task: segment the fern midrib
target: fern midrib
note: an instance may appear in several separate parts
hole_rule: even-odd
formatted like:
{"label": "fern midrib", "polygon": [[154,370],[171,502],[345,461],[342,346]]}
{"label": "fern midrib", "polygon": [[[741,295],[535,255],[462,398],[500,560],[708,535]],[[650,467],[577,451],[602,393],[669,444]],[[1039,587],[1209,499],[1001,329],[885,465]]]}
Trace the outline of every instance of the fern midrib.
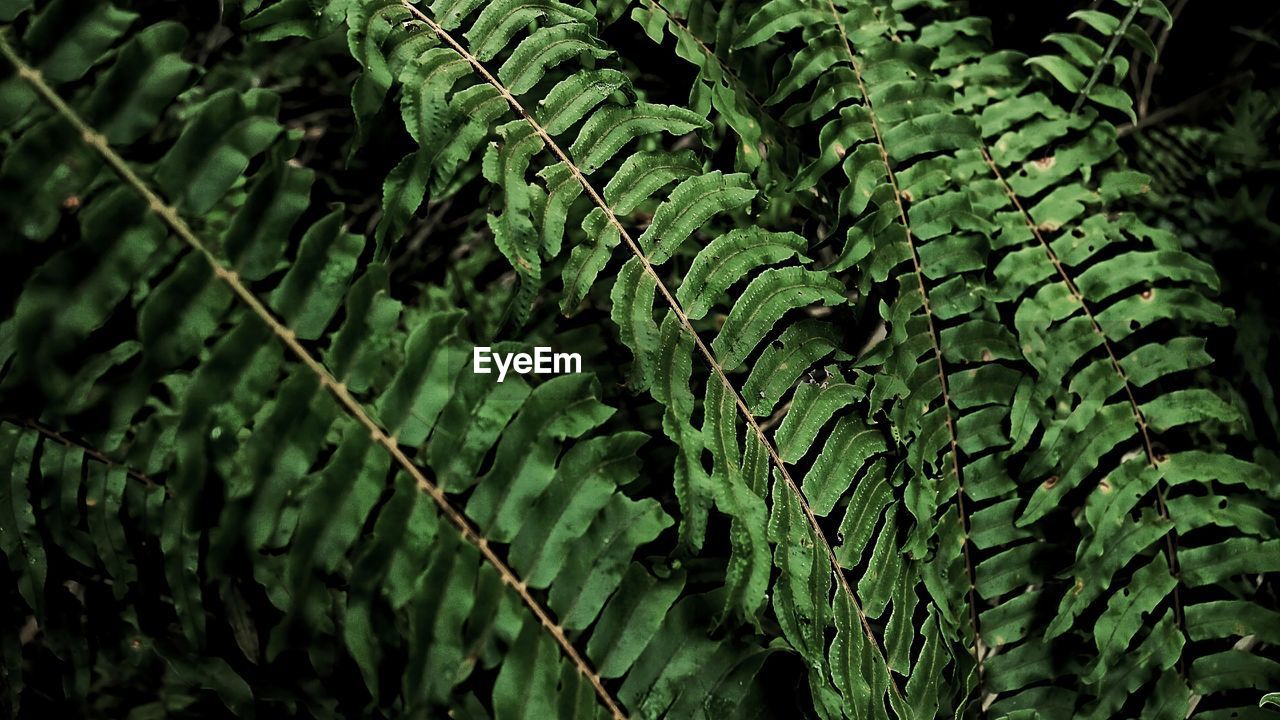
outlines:
{"label": "fern midrib", "polygon": [[441,488],[431,481],[403,452],[394,438],[386,433],[342,384],[299,342],[294,331],[279,321],[269,309],[243,284],[234,270],[227,269],[190,228],[174,207],[165,203],[109,144],[104,136],[93,129],[44,81],[39,71],[26,63],[11,45],[6,32],[0,32],[0,52],[16,69],[18,75],[81,135],[81,140],[103,158],[122,180],[146,200],[149,210],[158,217],[194,251],[201,255],[220,282],[226,285],[317,378],[321,386],[329,391],[350,416],[366,429],[370,434],[414,480],[419,489],[427,493],[467,542],[475,546],[499,574],[504,584],[512,587],[578,670],[593,686],[600,700],[616,719],[626,720],[619,703],[604,686],[601,678],[572,644],[562,628],[530,593],[526,585],[496,553],[488,542],[462,513],[451,504]]}
{"label": "fern midrib", "polygon": [[164,488],[166,495],[172,495],[171,490],[148,475],[114,458],[97,448],[81,440],[71,438],[63,433],[36,420],[8,415],[0,416],[0,421],[27,428],[68,448],[79,449],[88,458],[105,466],[122,470],[132,479],[153,488]]}
{"label": "fern midrib", "polygon": [[[1121,381],[1141,436],[1149,468],[1157,469],[1159,459],[1150,436],[1148,424],[1137,400],[1135,391],[1119,359],[1112,342],[1103,329],[1082,293],[1051,246],[1044,237],[1040,228],[1026,210],[1017,194],[1000,171],[985,144],[980,148],[985,162],[1040,245],[1068,291],[1080,306],[1101,341],[1111,366]],[[1175,622],[1186,641],[1190,642],[1185,625],[1185,617],[1180,595],[1181,579],[1176,550],[1177,542],[1177,531],[1172,526],[1165,536],[1165,551],[1170,570],[1178,583],[1174,587]],[[1168,509],[1164,498],[1166,483],[1160,478],[1156,490],[1157,509],[1162,519],[1170,519]],[[1179,661],[1179,673],[1186,678],[1185,662],[1180,654]]]}
{"label": "fern midrib", "polygon": [[968,583],[967,595],[970,621],[974,636],[972,652],[980,677],[983,672],[983,663],[979,651],[980,637],[976,596],[976,584],[969,532],[969,519],[964,502],[964,483],[959,462],[957,437],[949,388],[938,335],[926,287],[922,266],[895,173],[892,166],[876,113],[863,78],[861,66],[853,50],[833,0],[825,0],[855,75],[858,86],[866,107],[878,150],[893,192],[894,200],[904,232],[904,237],[910,251],[913,269],[919,288],[940,384],[949,442],[952,468],[957,482],[956,500],[963,531],[964,542],[962,546]]}
{"label": "fern midrib", "polygon": [[[509,104],[534,130],[552,152],[573,174],[595,205],[601,209],[652,280],[686,332],[690,334],[703,358],[726,390],[731,393],[740,413],[766,450],[791,493],[796,497],[809,524],[816,535],[842,588],[858,615],[865,635],[875,649],[878,658],[889,671],[887,658],[866,617],[865,613],[808,501],[789,472],[774,446],[756,421],[741,395],[729,380],[723,368],[699,335],[681,306],[637,243],[578,166],[500,81],[473,55],[437,23],[407,0],[401,0],[405,8],[419,20],[426,24],[453,49],[468,60],[479,75],[498,91]],[[899,698],[903,697],[890,670],[887,674],[890,686]]]}

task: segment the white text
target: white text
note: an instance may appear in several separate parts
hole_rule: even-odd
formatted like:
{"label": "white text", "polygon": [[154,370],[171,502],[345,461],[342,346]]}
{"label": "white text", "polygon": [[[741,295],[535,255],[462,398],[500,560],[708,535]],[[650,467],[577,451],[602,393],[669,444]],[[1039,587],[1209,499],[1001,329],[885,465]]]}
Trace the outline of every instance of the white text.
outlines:
{"label": "white text", "polygon": [[581,356],[577,353],[554,353],[550,347],[535,347],[532,355],[525,353],[494,353],[490,347],[475,347],[473,351],[473,373],[478,374],[492,374],[492,367],[497,367],[497,383],[502,383],[508,372],[513,371],[518,374],[561,374],[581,372],[582,363]]}

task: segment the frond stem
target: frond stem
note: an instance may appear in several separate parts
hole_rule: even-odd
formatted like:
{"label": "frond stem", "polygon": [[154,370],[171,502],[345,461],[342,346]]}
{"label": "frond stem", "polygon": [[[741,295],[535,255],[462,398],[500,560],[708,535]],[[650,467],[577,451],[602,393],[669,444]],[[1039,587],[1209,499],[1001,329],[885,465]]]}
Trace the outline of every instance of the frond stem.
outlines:
{"label": "frond stem", "polygon": [[[0,420],[18,426],[25,427],[66,447],[79,449],[90,459],[103,465],[124,470],[127,476],[150,487],[165,487],[147,474],[114,459],[104,452],[82,440],[72,438],[57,430],[34,419],[5,415]],[[166,493],[171,494],[166,486]]]}
{"label": "frond stem", "polygon": [[[1121,380],[1141,436],[1149,467],[1156,468],[1161,458],[1155,450],[1150,434],[1148,424],[1137,400],[1136,394],[1112,344],[1083,295],[1054,250],[1044,237],[1040,228],[1026,210],[1017,194],[1000,171],[985,144],[981,150],[985,162],[1003,188],[1006,194],[1040,244],[1068,291],[1080,306],[1101,341],[1113,369]],[[1174,587],[1175,620],[1180,631],[1186,636],[1184,612],[1180,597],[1180,570],[1176,552],[1177,534],[1175,529],[1165,535],[1165,552],[1172,573],[1179,582]],[[1164,497],[1165,483],[1161,479],[1156,493],[1157,505],[1161,518],[1168,520],[1170,516]],[[1180,659],[1180,670],[1185,677],[1185,667]]]}
{"label": "frond stem", "polygon": [[970,621],[974,634],[972,652],[980,677],[984,669],[979,652],[980,635],[977,610],[975,574],[969,535],[969,520],[964,501],[964,484],[959,462],[957,434],[951,408],[952,404],[939,338],[926,287],[921,260],[915,242],[896,176],[891,163],[877,116],[863,78],[862,69],[846,33],[839,13],[832,0],[826,0],[850,63],[866,107],[878,150],[889,180],[911,258],[924,310],[940,383],[945,420],[948,431],[952,470],[957,482],[957,508],[964,531],[963,553],[968,584],[967,595]]}
{"label": "frond stem", "polygon": [[[578,166],[512,94],[482,63],[441,26],[407,0],[400,1],[419,21],[427,25],[456,52],[467,60],[481,77],[485,79],[531,127],[556,157],[567,167],[595,205],[604,212],[609,223],[616,228],[629,249],[640,262],[644,271],[656,284],[657,289],[684,329],[693,339],[698,350],[717,379],[732,396],[748,426],[765,448],[788,488],[797,499],[806,518],[822,546],[842,589],[858,614],[864,633],[887,668],[888,661],[843,570],[808,501],[787,469],[784,462],[722,367],[698,333],[672,292],[663,281],[647,256]],[[888,677],[891,688],[897,697],[902,698],[902,693],[889,671]]]}
{"label": "frond stem", "polygon": [[[1156,56],[1151,58],[1146,70],[1145,76],[1138,102],[1137,114],[1140,121],[1146,119],[1155,79],[1160,69],[1159,59],[1170,36],[1173,25],[1172,23],[1163,27],[1156,44]],[[1170,13],[1175,23],[1190,0],[1179,0]]]}
{"label": "frond stem", "polygon": [[1080,110],[1088,94],[1100,79],[1111,58],[1117,50],[1122,39],[1146,0],[1137,0],[1130,9],[1113,35],[1102,56],[1095,65],[1090,77],[1078,93],[1071,108],[1073,114]]}

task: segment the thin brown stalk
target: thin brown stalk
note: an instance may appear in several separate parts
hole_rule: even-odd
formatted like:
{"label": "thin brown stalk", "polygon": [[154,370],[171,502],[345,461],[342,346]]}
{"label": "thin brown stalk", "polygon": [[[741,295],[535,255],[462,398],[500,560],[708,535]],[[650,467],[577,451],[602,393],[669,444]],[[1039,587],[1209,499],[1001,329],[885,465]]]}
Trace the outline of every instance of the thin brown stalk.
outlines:
{"label": "thin brown stalk", "polygon": [[83,142],[99,154],[121,179],[145,199],[151,211],[208,263],[215,276],[316,376],[321,386],[330,392],[347,413],[369,432],[374,442],[385,448],[399,466],[413,478],[418,487],[433,499],[442,513],[497,571],[505,585],[511,586],[577,669],[592,684],[599,699],[616,719],[626,718],[619,703],[604,686],[601,678],[569,640],[564,630],[532,595],[524,581],[519,578],[464,515],[452,505],[442,489],[428,478],[405,454],[394,437],[385,432],[354,397],[346,386],[335,378],[298,340],[293,330],[282,323],[245,285],[234,270],[227,268],[194,233],[176,210],[155,193],[110,146],[106,138],[91,127],[44,81],[40,73],[20,58],[4,34],[0,33],[0,51],[14,66],[20,75],[51,107],[80,133]]}
{"label": "thin brown stalk", "polygon": [[[985,145],[982,149],[983,158],[1028,227],[1042,247],[1063,283],[1089,320],[1093,330],[1099,337],[1113,369],[1121,380],[1142,439],[1143,446],[1150,468],[1156,468],[1160,459],[1151,439],[1148,424],[1137,400],[1135,391],[1119,359],[1112,342],[1107,336],[1083,295],[1054,250],[1044,237],[1040,228],[1027,211],[1018,196],[999,169]],[[1186,633],[1183,609],[1180,597],[1180,574],[1176,550],[1176,530],[1171,530],[1165,537],[1165,549],[1170,568],[1175,578],[1179,578],[1179,584],[1174,586],[1175,621],[1182,632]],[[1157,506],[1161,517],[1168,520],[1169,515],[1164,496],[1165,487],[1162,479],[1156,491]],[[1185,669],[1180,662],[1180,668],[1185,676]]]}
{"label": "thin brown stalk", "polygon": [[1239,73],[1239,74],[1225,78],[1221,82],[1190,97],[1172,106],[1161,108],[1139,119],[1137,123],[1127,123],[1116,128],[1117,137],[1122,137],[1157,126],[1169,120],[1199,109],[1206,105],[1223,100],[1226,93],[1251,77],[1249,73]]}
{"label": "thin brown stalk", "polygon": [[826,2],[837,28],[863,98],[880,156],[890,182],[904,235],[910,251],[913,268],[918,283],[940,384],[945,420],[949,435],[949,444],[952,468],[957,484],[957,508],[964,530],[963,554],[968,582],[967,592],[970,620],[974,635],[974,642],[971,650],[980,674],[983,668],[979,650],[980,637],[977,611],[975,575],[968,532],[968,517],[964,501],[964,485],[958,457],[958,443],[948,383],[938,334],[926,287],[922,266],[896,176],[891,163],[876,113],[862,75],[862,69],[846,33],[839,13],[832,0]]}
{"label": "thin brown stalk", "polygon": [[[1160,69],[1159,59],[1170,36],[1173,25],[1173,22],[1163,27],[1156,43],[1156,56],[1150,59],[1139,96],[1137,114],[1139,121],[1146,120],[1155,79]],[[1169,13],[1175,22],[1190,0],[1180,0]]]}
{"label": "thin brown stalk", "polygon": [[105,453],[82,440],[74,439],[55,429],[36,420],[11,416],[3,416],[2,420],[17,426],[25,427],[66,447],[78,449],[87,457],[94,461],[109,467],[123,469],[127,475],[137,481],[152,487],[164,487],[148,475],[114,459]]}

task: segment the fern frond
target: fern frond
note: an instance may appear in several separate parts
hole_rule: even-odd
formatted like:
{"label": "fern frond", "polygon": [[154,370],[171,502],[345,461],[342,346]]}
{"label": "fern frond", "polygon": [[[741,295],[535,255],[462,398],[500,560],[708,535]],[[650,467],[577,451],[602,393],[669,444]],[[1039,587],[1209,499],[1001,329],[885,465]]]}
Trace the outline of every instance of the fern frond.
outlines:
{"label": "fern frond", "polygon": [[[861,3],[849,5],[767,3],[748,21],[736,46],[754,48],[803,25],[806,46],[793,56],[791,70],[779,85],[775,101],[812,86],[812,97],[787,111],[790,123],[824,120],[817,155],[795,180],[795,190],[814,188],[838,166],[848,179],[835,206],[838,220],[852,223],[844,251],[830,268],[838,271],[859,263],[865,270],[860,292],[871,295],[874,283],[884,283],[891,304],[883,310],[894,355],[871,355],[861,363],[867,368],[882,367],[870,391],[872,407],[892,401],[893,432],[910,450],[907,458],[916,479],[908,480],[902,500],[918,521],[906,550],[923,557],[925,545],[937,532],[958,532],[961,541],[947,544],[946,564],[953,562],[951,550],[970,552],[962,531],[968,521],[964,506],[957,405],[949,387],[951,372],[943,361],[980,364],[994,360],[1002,341],[977,320],[939,330],[940,320],[954,321],[959,316],[949,295],[968,286],[962,275],[982,268],[980,236],[990,232],[966,201],[962,187],[939,183],[936,172],[959,178],[972,174],[976,129],[949,107],[950,89],[930,79],[928,50],[916,44],[893,42],[893,12]],[[928,582],[959,585],[961,594],[972,594],[972,562],[960,561],[968,581],[942,580],[949,568]],[[961,242],[944,235],[954,230],[980,233],[961,251]],[[958,510],[942,511],[939,500],[953,494]],[[970,596],[970,631],[976,633],[976,611]],[[952,594],[937,586],[936,601]],[[982,413],[975,413],[965,421],[978,423]],[[954,609],[942,614],[956,624]],[[946,523],[958,523],[958,531],[945,530]]]}
{"label": "fern frond", "polygon": [[[405,5],[415,17],[436,32],[442,40],[470,62],[484,81],[496,89],[533,129],[560,164],[574,174],[595,207],[587,216],[583,229],[594,223],[593,235],[616,235],[636,257],[626,263],[613,292],[615,313],[637,358],[632,374],[637,388],[653,385],[655,398],[668,408],[663,428],[678,446],[676,485],[684,516],[681,530],[685,545],[694,549],[701,545],[703,517],[714,492],[704,470],[696,460],[700,445],[689,422],[694,407],[689,400],[689,376],[674,359],[696,349],[713,373],[709,383],[720,383],[746,422],[748,438],[756,436],[788,490],[798,501],[818,548],[826,547],[826,562],[836,567],[836,557],[822,534],[806,500],[725,372],[737,364],[754,348],[741,345],[749,335],[730,327],[743,324],[759,334],[771,329],[785,310],[822,298],[829,303],[843,303],[843,289],[835,284],[815,293],[804,289],[805,278],[822,276],[797,267],[763,272],[753,281],[772,301],[752,310],[752,318],[737,320],[733,315],[712,348],[706,345],[654,267],[672,257],[694,228],[755,194],[750,187],[733,188],[738,179],[713,173],[684,180],[657,209],[652,226],[639,239],[633,239],[612,208],[587,179],[633,136],[629,134],[665,130],[682,121],[684,111],[638,103],[631,106],[607,105],[588,116],[568,153],[481,62],[435,21],[415,7]],[[649,311],[656,293],[672,311],[659,331]],[[861,651],[877,654],[878,643],[864,619],[859,623],[869,642]],[[841,589],[856,611],[860,605],[841,573]],[[721,364],[717,343],[734,356],[733,365]],[[676,374],[657,379],[649,368],[663,368]],[[898,692],[895,682],[890,677],[883,687]],[[755,615],[755,603],[748,603],[745,615]],[[584,287],[584,280],[575,278],[569,287]],[[582,274],[576,263],[569,263],[575,274]],[[604,240],[605,248],[617,241]],[[730,566],[742,567],[735,559]]]}
{"label": "fern frond", "polygon": [[[1116,53],[1126,40],[1138,51],[1155,60],[1156,48],[1146,30],[1134,22],[1141,13],[1169,27],[1174,19],[1162,0],[1115,0],[1115,6],[1103,10],[1096,7],[1073,12],[1067,17],[1087,26],[1100,35],[1106,47],[1086,36],[1076,33],[1051,33],[1044,40],[1058,46],[1063,54],[1042,55],[1028,58],[1026,64],[1043,70],[1069,92],[1075,95],[1070,112],[1078,112],[1087,100],[1127,113],[1136,122],[1131,94],[1119,87],[1119,81],[1129,73],[1129,61]],[[1113,79],[1109,83],[1103,79],[1109,72]]]}
{"label": "fern frond", "polygon": [[[657,581],[631,557],[671,523],[653,500],[635,501],[618,492],[642,436],[631,432],[572,444],[614,413],[595,399],[599,388],[589,374],[564,377],[530,388],[512,380],[504,408],[510,424],[487,418],[462,430],[473,461],[495,446],[495,464],[469,495],[465,515],[403,448],[422,445],[443,413],[455,417],[472,390],[443,403],[471,346],[458,336],[459,312],[431,314],[403,342],[405,361],[393,375],[377,371],[355,341],[400,308],[376,299],[381,269],[376,265],[351,287],[345,319],[334,332],[330,355],[372,398],[372,411],[306,344],[328,334],[365,240],[342,230],[341,215],[332,213],[311,224],[298,245],[294,261],[265,301],[197,235],[175,206],[164,200],[101,134],[92,129],[5,41],[0,49],[55,113],[120,179],[115,189],[86,203],[86,214],[115,200],[151,224],[156,218],[190,248],[171,271],[143,281],[156,284],[152,297],[136,310],[152,367],[184,402],[137,420],[130,400],[111,406],[113,444],[172,471],[173,506],[148,527],[159,537],[174,606],[188,641],[199,647],[206,641],[205,572],[216,574],[240,551],[253,558],[255,575],[285,618],[307,618],[305,625],[278,625],[266,651],[270,660],[297,628],[336,624],[378,702],[382,659],[378,611],[386,601],[418,630],[404,649],[409,660],[404,679],[406,710],[450,704],[452,688],[470,672],[444,673],[497,634],[511,642],[494,687],[494,704],[506,712],[545,711],[592,690],[609,712],[621,716],[621,708],[569,633],[591,630],[588,648],[611,678],[629,675],[680,590],[682,580]],[[231,227],[242,262],[264,257],[244,239],[243,213],[260,211],[263,198],[282,192],[306,195],[306,187],[282,190],[283,163],[264,169]],[[209,471],[226,478],[224,518],[214,532],[191,523]],[[345,615],[331,616],[317,575],[348,572],[338,562],[352,552],[357,559]],[[28,360],[75,347],[37,342],[8,359],[6,385],[49,374]],[[489,607],[505,585],[530,614],[517,624],[476,632],[494,621]],[[21,512],[32,459],[8,457],[10,507]],[[226,107],[206,102],[170,150],[172,158],[199,124],[228,113]],[[628,678],[632,693],[650,693],[649,683],[666,682],[667,666],[649,661],[647,679]],[[30,335],[32,317],[22,300],[4,335]],[[226,189],[243,169],[243,153],[231,152],[228,164],[206,168],[224,173]],[[751,648],[708,640],[706,646],[728,659]],[[209,192],[220,184],[206,179],[195,208],[224,202]],[[437,615],[440,599],[422,594],[423,587],[443,587],[451,615]],[[285,380],[272,398],[259,380],[284,372]],[[121,312],[131,302],[119,292],[102,312]],[[577,484],[547,492],[553,476],[573,477]],[[241,447],[218,446],[223,435],[247,434]],[[37,550],[6,543],[5,555],[16,559]],[[51,417],[76,417],[75,405],[49,409]],[[116,379],[89,377],[95,396]],[[331,457],[321,456],[331,426],[337,437]],[[45,590],[33,580],[30,601],[38,609]],[[315,511],[345,496],[341,514]],[[172,176],[169,192],[181,197],[188,185]],[[24,295],[39,299],[42,280],[37,276]],[[708,694],[723,693],[714,676],[702,685]],[[78,341],[70,327],[59,331],[56,342]],[[415,553],[434,545],[425,571]],[[241,390],[230,403],[218,391],[227,386]],[[465,490],[476,480],[459,480],[453,463],[451,480]],[[135,439],[160,439],[153,453]],[[174,369],[198,356],[194,372]],[[360,528],[372,522],[373,534],[363,543]],[[273,338],[289,352],[290,364],[270,342]],[[21,538],[19,517],[6,537]],[[283,216],[299,201],[295,196],[282,204]],[[343,415],[355,421],[340,430],[334,425]],[[549,557],[542,553],[558,545],[568,552]],[[451,441],[444,436],[430,440],[429,449]],[[456,532],[438,529],[438,513]],[[287,234],[268,241],[288,248]],[[510,544],[504,559],[494,543]],[[549,516],[527,515],[530,504]],[[570,660],[561,674],[557,654]],[[436,507],[417,500],[424,491]],[[549,588],[546,602],[534,594]]]}
{"label": "fern frond", "polygon": [[[621,711],[582,657],[543,607],[529,593],[526,585],[489,546],[489,540],[475,529],[471,521],[451,505],[444,492],[410,461],[398,444],[366,411],[345,385],[336,379],[299,341],[307,338],[277,318],[241,281],[236,273],[225,266],[188,227],[176,208],[165,203],[110,147],[106,139],[87,125],[43,80],[40,74],[20,59],[6,40],[0,37],[0,49],[27,82],[70,124],[79,132],[82,138],[131,188],[145,199],[149,208],[207,264],[215,277],[263,323],[315,377],[319,385],[330,392],[347,413],[358,422],[414,482],[419,488],[432,497],[446,518],[466,540],[476,546],[481,556],[496,569],[504,584],[511,586],[528,606],[540,623],[549,630],[567,656],[592,683],[610,711],[619,716]],[[318,269],[308,268],[305,260],[294,266],[279,290],[285,302],[276,301],[276,310],[288,321],[291,307],[302,308],[301,301],[291,303],[290,278],[306,273],[312,278],[319,276]],[[187,147],[182,140],[201,136],[184,133],[168,157],[180,156]],[[157,168],[158,182],[173,187],[174,181],[164,181],[164,163],[163,159]],[[302,256],[308,253],[310,233],[303,240]],[[207,200],[201,200],[197,207],[208,210]],[[259,547],[267,539],[259,537]],[[164,548],[172,555],[174,548]],[[203,187],[217,186],[208,182]]]}
{"label": "fern frond", "polygon": [[[1222,521],[1217,538],[1200,530],[1210,501],[1229,509],[1236,501],[1226,476],[1261,478],[1262,468],[1218,450],[1196,450],[1196,427],[1237,425],[1239,412],[1229,403],[1190,381],[1213,362],[1194,327],[1228,322],[1229,315],[1211,298],[1219,283],[1212,269],[1176,247],[1169,237],[1115,208],[1149,190],[1146,177],[1130,171],[1092,172],[1115,153],[1114,128],[1089,113],[1074,117],[1035,93],[989,81],[981,131],[991,147],[982,151],[992,180],[1007,200],[994,208],[1002,226],[1004,256],[994,271],[1003,289],[997,301],[1011,305],[1022,353],[1036,370],[1014,395],[1015,448],[1030,451],[1021,473],[1031,491],[1015,522],[1031,532],[1074,496],[1084,507],[1077,524],[1083,534],[1073,552],[1075,587],[1062,591],[1057,613],[1043,633],[1050,642],[1071,646],[1070,630],[1088,614],[1106,631],[1095,638],[1095,648],[1077,654],[1090,696],[1084,707],[1095,716],[1114,715],[1139,691],[1148,700],[1144,712],[1188,713],[1204,694],[1221,691],[1230,684],[1198,681],[1202,669],[1248,654],[1243,646],[1222,657],[1187,632],[1186,617],[1199,602],[1219,602],[1185,567],[1185,557],[1205,558],[1227,546],[1252,547],[1240,566],[1269,567],[1266,540],[1253,547],[1244,537],[1272,534],[1244,517]],[[1229,593],[1247,606],[1250,591],[1238,587]],[[1015,596],[1019,605],[1038,601]],[[1006,618],[1017,617],[1010,601]]]}
{"label": "fern frond", "polygon": [[[9,302],[0,304],[0,553],[20,631],[0,638],[10,710],[116,716],[176,714],[515,717],[1125,717],[1255,716],[1257,697],[1280,686],[1275,423],[1257,237],[1270,237],[1270,90],[1249,94],[1229,127],[1115,128],[1104,107],[1133,113],[1121,74],[1158,48],[1146,34],[1172,21],[1161,0],[1097,0],[1037,58],[992,46],[1024,17],[986,19],[945,0],[643,0],[247,0],[180,12],[111,1],[0,0],[0,224]],[[483,350],[508,357],[547,346],[581,353],[586,372],[484,374]]]}

